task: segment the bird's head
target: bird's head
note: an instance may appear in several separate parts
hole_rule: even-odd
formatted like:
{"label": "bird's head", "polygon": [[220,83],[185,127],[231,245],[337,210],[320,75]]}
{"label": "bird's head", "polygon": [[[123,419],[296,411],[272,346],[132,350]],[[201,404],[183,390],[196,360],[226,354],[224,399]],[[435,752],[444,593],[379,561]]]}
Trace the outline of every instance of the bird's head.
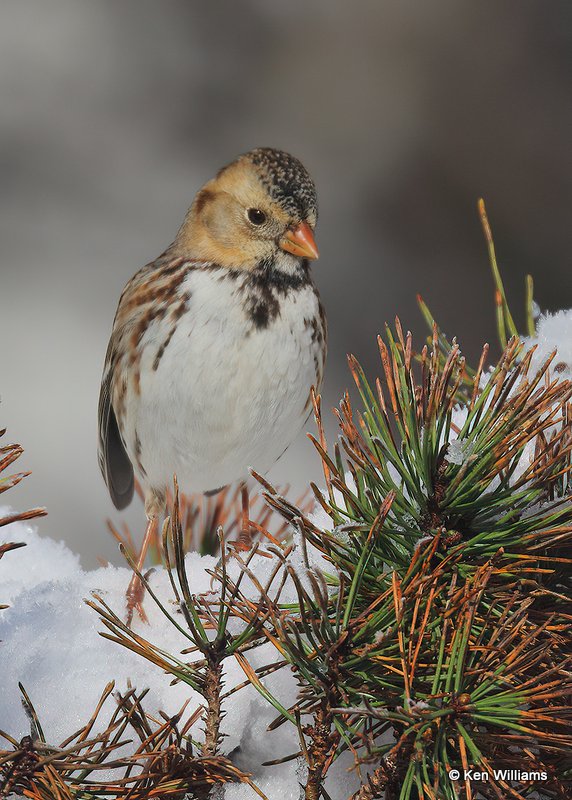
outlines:
{"label": "bird's head", "polygon": [[230,268],[250,270],[264,263],[272,263],[287,270],[294,269],[305,260],[318,258],[318,253],[314,238],[314,231],[317,219],[317,200],[315,186],[307,171],[300,161],[285,152],[269,148],[258,148],[243,155],[225,167],[199,191],[177,236],[175,248],[179,254],[189,258],[216,263]]}

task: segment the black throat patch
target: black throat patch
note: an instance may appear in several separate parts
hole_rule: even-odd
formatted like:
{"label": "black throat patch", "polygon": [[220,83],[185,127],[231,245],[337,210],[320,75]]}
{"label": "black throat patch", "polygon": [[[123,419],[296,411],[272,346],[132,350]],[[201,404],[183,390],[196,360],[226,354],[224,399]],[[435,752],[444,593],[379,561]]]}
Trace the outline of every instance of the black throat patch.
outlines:
{"label": "black throat patch", "polygon": [[281,301],[290,295],[312,284],[307,260],[302,261],[299,268],[293,273],[286,272],[277,268],[274,260],[270,259],[261,262],[247,277],[243,284],[242,288],[247,304],[247,314],[256,329],[261,330],[265,329],[279,316]]}

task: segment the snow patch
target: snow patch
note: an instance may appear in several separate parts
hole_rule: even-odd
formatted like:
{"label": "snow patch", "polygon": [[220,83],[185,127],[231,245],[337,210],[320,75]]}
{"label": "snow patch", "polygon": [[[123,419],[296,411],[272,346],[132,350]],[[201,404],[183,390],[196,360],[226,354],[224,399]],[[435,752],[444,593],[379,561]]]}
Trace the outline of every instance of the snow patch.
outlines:
{"label": "snow patch", "polygon": [[[135,654],[99,635],[104,628],[97,614],[83,601],[96,591],[114,611],[123,617],[130,570],[111,566],[84,572],[77,557],[62,543],[39,536],[33,525],[17,522],[0,529],[0,542],[26,542],[27,546],[4,556],[0,561],[0,602],[11,606],[0,613],[0,671],[3,679],[0,695],[0,727],[18,739],[30,733],[29,724],[20,701],[18,682],[22,682],[36,709],[48,741],[56,745],[87,722],[106,684],[114,679],[117,691],[126,691],[129,682],[139,690],[150,688],[144,704],[149,713],[176,713],[190,696],[189,714],[202,702],[202,698],[185,684],[170,685],[171,677]],[[252,772],[254,781],[270,800],[299,800],[301,773],[294,760],[275,767],[263,767],[262,763],[298,752],[299,742],[294,726],[286,724],[271,733],[266,729],[277,713],[252,687],[243,688],[228,699],[222,725],[224,737],[222,748],[243,769]],[[190,644],[167,620],[149,596],[144,603],[150,626],[134,620],[135,631],[174,656]],[[217,559],[192,552],[185,557],[192,592],[197,594],[211,591],[211,575]],[[333,767],[327,786],[332,800],[343,800],[359,787],[354,775],[346,772],[351,763],[342,759]],[[285,706],[293,703],[298,687],[289,669],[268,676],[264,682]],[[150,579],[152,589],[167,608],[173,601],[168,575],[165,569],[156,567]],[[244,673],[233,659],[225,661],[225,691],[244,681]],[[253,800],[258,796],[246,785],[230,785],[221,796],[226,800]],[[271,560],[259,555],[249,565],[263,585],[271,571]],[[276,660],[277,654],[270,644],[251,653],[253,667]],[[308,554],[312,567],[320,567],[320,555],[310,547]],[[110,697],[101,716],[102,725],[110,715],[115,701]],[[253,582],[244,580],[242,586],[252,598],[258,595]],[[297,570],[302,563],[300,543],[292,563]],[[285,600],[294,599],[293,586],[285,586]],[[200,740],[203,726],[198,722],[192,733]]]}
{"label": "snow patch", "polygon": [[555,370],[560,377],[572,380],[572,309],[551,313],[542,314],[539,318],[536,325],[536,336],[524,339],[527,349],[536,345],[537,348],[532,360],[531,371],[538,370],[555,349],[557,353],[551,365],[552,374]]}

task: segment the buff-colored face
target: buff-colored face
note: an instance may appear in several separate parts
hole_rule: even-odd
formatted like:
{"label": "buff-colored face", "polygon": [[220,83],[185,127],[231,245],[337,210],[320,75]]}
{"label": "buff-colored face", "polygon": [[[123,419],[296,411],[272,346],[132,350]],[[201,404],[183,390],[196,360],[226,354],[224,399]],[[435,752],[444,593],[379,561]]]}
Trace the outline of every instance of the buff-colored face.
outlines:
{"label": "buff-colored face", "polygon": [[255,166],[246,158],[242,157],[224,169],[199,192],[178,234],[176,245],[178,250],[188,257],[211,262],[231,268],[252,269],[263,260],[273,258],[281,249],[300,258],[314,259],[318,257],[313,232],[316,222],[316,212],[312,209],[303,214],[289,203],[273,198]]}

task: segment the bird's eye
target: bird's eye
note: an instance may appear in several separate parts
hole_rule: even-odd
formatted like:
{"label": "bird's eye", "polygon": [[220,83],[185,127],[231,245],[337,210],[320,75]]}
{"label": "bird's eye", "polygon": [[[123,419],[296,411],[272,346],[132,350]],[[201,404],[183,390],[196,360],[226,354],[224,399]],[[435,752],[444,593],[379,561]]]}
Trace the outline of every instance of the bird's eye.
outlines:
{"label": "bird's eye", "polygon": [[261,225],[265,222],[267,218],[266,213],[261,210],[257,208],[251,208],[247,210],[247,215],[250,222],[255,225]]}

